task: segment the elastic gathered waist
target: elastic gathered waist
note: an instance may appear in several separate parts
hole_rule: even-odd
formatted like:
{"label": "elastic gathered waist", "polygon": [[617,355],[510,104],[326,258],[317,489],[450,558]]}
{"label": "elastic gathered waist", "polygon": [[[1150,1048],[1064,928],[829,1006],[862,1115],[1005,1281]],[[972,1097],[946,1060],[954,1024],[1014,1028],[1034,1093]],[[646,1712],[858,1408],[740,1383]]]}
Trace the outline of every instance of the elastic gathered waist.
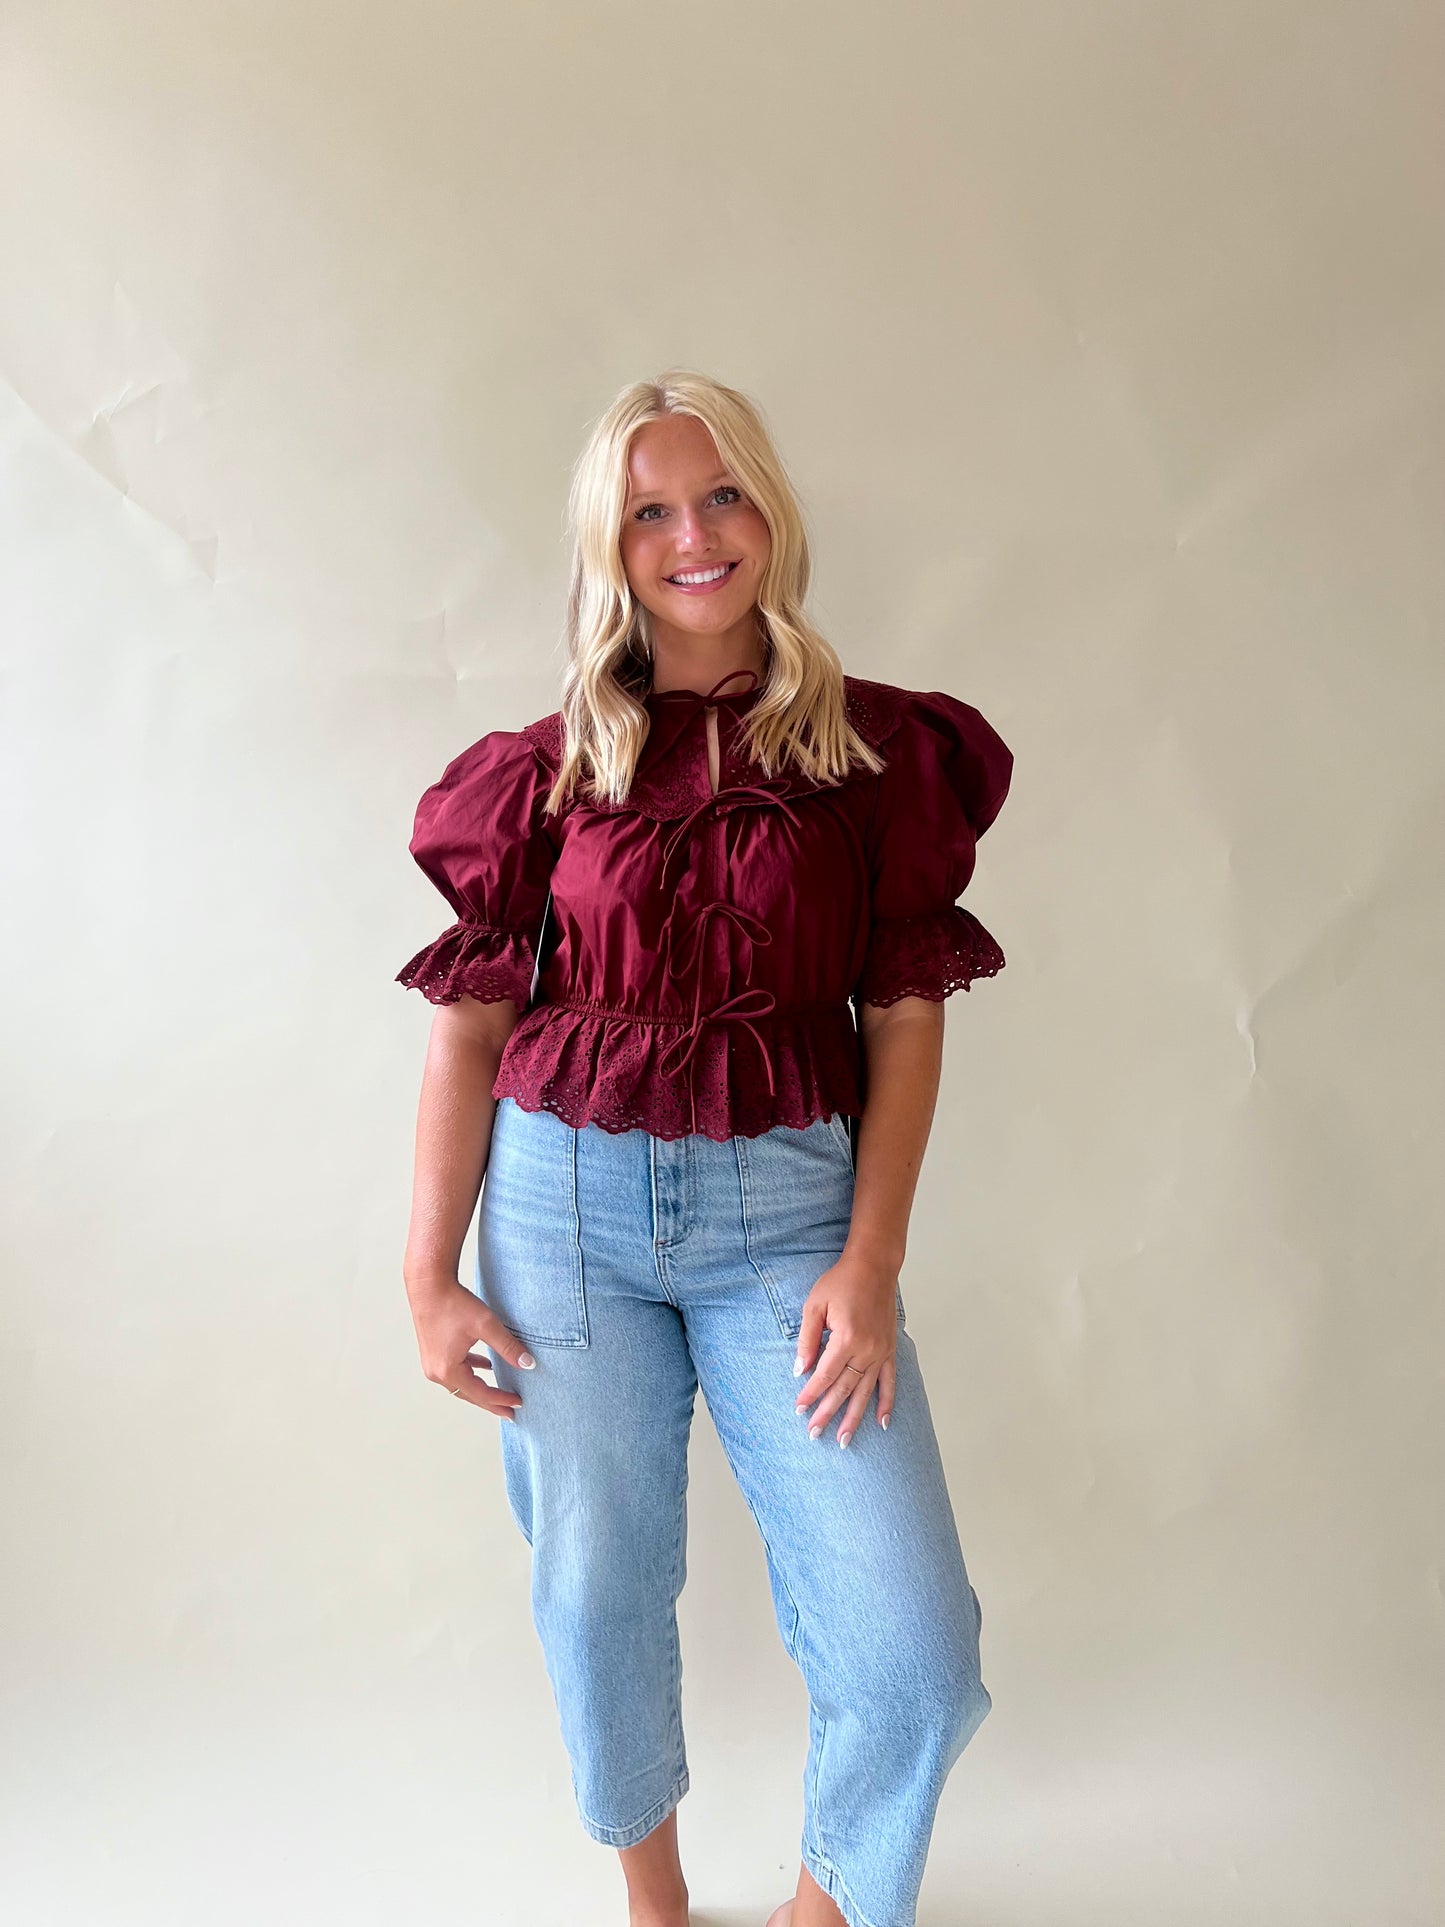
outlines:
{"label": "elastic gathered waist", "polygon": [[[548,998],[532,1005],[531,1010],[561,1009],[592,1015],[620,1018],[651,1025],[689,1025],[695,1021],[694,1015],[687,1013],[652,1013],[585,1000]],[[845,997],[774,1006],[763,1015],[770,1019],[826,1012],[846,1012],[850,1010],[850,1000]]]}

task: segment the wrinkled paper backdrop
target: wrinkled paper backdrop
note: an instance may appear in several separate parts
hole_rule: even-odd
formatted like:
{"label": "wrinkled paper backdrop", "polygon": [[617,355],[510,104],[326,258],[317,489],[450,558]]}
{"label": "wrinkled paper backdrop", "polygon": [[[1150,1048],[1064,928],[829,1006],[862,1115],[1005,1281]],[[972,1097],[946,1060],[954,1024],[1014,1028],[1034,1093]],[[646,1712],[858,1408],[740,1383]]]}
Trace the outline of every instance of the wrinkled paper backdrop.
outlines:
{"label": "wrinkled paper backdrop", "polygon": [[[1271,0],[653,7],[12,2],[0,26],[5,898],[6,1916],[29,1927],[622,1921],[617,1864],[580,1832],[489,1422],[423,1381],[398,1274],[427,1007],[391,977],[450,916],[405,853],[415,798],[463,745],[555,706],[567,471],[590,421],[622,383],[681,362],[749,389],[768,413],[816,534],[815,613],[851,669],[977,703],[1016,749],[1017,779],[967,898],[1006,949],[1008,969],[950,1002],[945,1079],[905,1273],[983,1627],[993,1712],[948,1784],[924,1895],[923,1927],[1432,1927],[1439,1919],[1440,1686],[1441,14],[1434,6]],[[761,1547],[699,1403],[684,1631],[692,1791],[679,1820],[701,1918],[745,1927],[792,1890],[806,1699],[772,1625]]]}

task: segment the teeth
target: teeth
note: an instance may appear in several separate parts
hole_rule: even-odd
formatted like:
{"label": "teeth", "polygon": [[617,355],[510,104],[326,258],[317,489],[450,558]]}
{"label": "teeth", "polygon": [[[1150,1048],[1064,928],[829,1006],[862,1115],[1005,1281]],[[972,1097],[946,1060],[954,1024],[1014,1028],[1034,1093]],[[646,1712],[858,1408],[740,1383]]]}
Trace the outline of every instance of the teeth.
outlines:
{"label": "teeth", "polygon": [[716,580],[728,573],[728,565],[722,565],[713,570],[694,572],[680,573],[668,578],[671,582],[687,585],[694,585]]}

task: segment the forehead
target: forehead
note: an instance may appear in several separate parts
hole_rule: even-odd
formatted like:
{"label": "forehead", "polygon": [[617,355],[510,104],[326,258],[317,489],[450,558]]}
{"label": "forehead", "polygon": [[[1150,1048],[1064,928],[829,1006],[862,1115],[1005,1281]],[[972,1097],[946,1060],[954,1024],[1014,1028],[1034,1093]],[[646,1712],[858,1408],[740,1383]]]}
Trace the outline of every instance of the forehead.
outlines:
{"label": "forehead", "polygon": [[725,470],[707,425],[693,416],[671,416],[644,424],[632,438],[628,456],[628,481],[633,493],[691,487],[713,480]]}

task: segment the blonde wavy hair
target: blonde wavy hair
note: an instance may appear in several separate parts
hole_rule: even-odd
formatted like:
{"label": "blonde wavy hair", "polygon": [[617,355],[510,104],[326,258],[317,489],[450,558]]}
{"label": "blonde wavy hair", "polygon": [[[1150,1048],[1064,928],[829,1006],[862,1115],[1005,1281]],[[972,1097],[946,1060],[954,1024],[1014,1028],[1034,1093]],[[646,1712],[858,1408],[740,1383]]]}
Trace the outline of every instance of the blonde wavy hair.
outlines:
{"label": "blonde wavy hair", "polygon": [[628,462],[631,440],[642,425],[669,415],[691,415],[706,425],[724,463],[764,517],[771,535],[771,554],[760,584],[757,611],[767,663],[758,697],[744,719],[741,743],[770,776],[790,763],[816,783],[839,781],[857,764],[878,772],[884,763],[847,720],[841,660],[802,609],[812,570],[803,512],[758,407],[748,396],[699,373],[676,369],[624,388],[596,423],[573,469],[568,509],[573,561],[565,627],[567,657],[560,708],[564,724],[563,761],[544,807],[555,813],[574,790],[596,803],[624,803],[650,726],[642,698],[651,685],[652,629],[650,613],[633,597],[621,560],[620,535],[629,483]]}

